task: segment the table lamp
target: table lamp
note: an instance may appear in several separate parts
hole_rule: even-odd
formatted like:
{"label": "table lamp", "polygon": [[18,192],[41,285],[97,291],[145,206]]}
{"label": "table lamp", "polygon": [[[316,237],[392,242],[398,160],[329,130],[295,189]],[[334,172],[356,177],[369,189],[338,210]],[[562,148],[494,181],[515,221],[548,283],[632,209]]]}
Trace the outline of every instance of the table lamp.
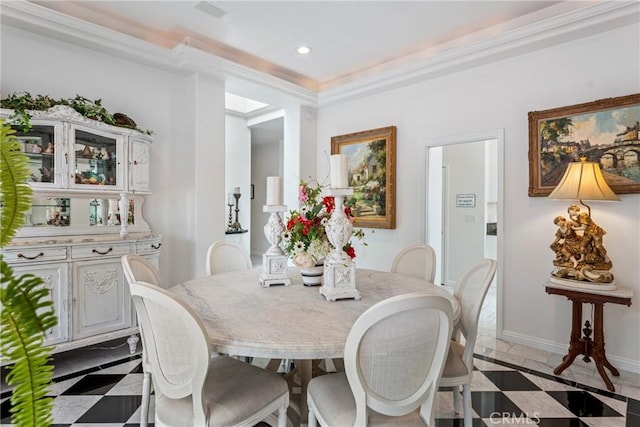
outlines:
{"label": "table lamp", "polygon": [[555,267],[551,278],[552,282],[581,287],[609,290],[616,288],[613,275],[611,271],[612,263],[602,242],[605,231],[594,222],[591,217],[591,208],[583,201],[621,201],[618,197],[610,188],[604,179],[598,163],[587,161],[583,156],[579,162],[573,162],[569,164],[560,182],[549,195],[548,198],[562,200],[576,200],[587,208],[587,212],[582,211],[578,205],[573,204],[567,209],[568,217],[558,216],[553,221],[558,227],[555,238],[550,247],[556,254],[556,258],[553,262]]}

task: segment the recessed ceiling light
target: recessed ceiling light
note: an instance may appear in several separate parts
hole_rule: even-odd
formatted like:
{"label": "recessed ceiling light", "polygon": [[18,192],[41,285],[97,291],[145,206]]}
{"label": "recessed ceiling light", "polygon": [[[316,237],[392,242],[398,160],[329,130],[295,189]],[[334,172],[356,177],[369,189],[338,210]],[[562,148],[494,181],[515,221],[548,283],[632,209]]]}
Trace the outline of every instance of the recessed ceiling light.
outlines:
{"label": "recessed ceiling light", "polygon": [[300,46],[299,48],[298,46],[297,52],[300,54],[305,55],[311,52],[311,48],[307,46]]}

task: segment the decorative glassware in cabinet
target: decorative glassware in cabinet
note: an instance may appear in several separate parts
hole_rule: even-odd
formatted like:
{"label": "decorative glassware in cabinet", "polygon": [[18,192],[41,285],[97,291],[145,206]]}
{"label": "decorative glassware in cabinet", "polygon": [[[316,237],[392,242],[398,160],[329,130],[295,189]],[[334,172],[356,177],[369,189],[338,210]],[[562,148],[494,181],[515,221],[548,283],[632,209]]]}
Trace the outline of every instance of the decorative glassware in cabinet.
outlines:
{"label": "decorative glassware in cabinet", "polygon": [[44,226],[63,227],[68,227],[71,223],[71,199],[67,198],[43,197],[33,197],[31,208],[27,212],[24,227],[40,227]]}
{"label": "decorative glassware in cabinet", "polygon": [[28,182],[35,188],[41,187],[42,188],[61,187],[60,171],[57,167],[61,162],[56,160],[62,155],[61,130],[61,126],[45,124],[37,124],[35,120],[31,129],[26,131],[16,126],[12,126],[16,131],[16,136],[20,144],[20,149],[28,158],[28,166],[31,172]]}
{"label": "decorative glassware in cabinet", "polygon": [[[120,213],[118,199],[91,199],[89,202],[89,225],[98,227],[105,226],[120,226],[122,218]],[[133,199],[129,201],[129,211],[127,217],[127,225],[135,225],[134,216],[134,201]]]}
{"label": "decorative glassware in cabinet", "polygon": [[73,186],[90,186],[103,189],[117,190],[122,188],[122,174],[120,164],[123,143],[121,137],[115,137],[111,135],[103,135],[95,130],[87,131],[76,127],[72,127],[73,154],[74,162],[72,166],[74,167]]}

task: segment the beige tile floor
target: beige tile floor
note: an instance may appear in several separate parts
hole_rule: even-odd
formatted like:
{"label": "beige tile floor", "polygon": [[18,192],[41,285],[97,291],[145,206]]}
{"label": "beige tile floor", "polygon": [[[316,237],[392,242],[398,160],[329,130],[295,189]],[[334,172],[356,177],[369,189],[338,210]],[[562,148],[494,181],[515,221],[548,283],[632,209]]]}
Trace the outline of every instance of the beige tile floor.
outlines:
{"label": "beige tile floor", "polygon": [[[481,311],[478,335],[475,348],[475,353],[528,368],[536,371],[552,375],[554,369],[561,363],[563,355],[535,349],[530,347],[501,340],[496,338],[496,296],[495,287],[492,286],[489,290]],[[597,370],[594,362],[586,363],[579,356],[559,377],[603,390],[607,389]],[[640,400],[640,374],[626,371],[620,370],[620,377],[608,375],[615,387],[615,393]]]}

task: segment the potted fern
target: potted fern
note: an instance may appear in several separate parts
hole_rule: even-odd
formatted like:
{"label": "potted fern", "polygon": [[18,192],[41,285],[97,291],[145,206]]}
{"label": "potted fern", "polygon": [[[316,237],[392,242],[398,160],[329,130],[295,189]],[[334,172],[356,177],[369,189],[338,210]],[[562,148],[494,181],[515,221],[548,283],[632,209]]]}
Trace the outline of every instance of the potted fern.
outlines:
{"label": "potted fern", "polygon": [[[48,299],[48,290],[42,287],[43,279],[32,274],[26,274],[16,277],[12,269],[0,255],[0,306],[0,355],[14,363],[9,366],[6,381],[9,386],[13,386],[11,398],[11,423],[17,426],[28,426],[37,427],[51,425],[53,421],[52,415],[53,399],[46,395],[53,376],[53,367],[50,363],[52,348],[44,345],[45,331],[57,324],[52,302]],[[2,201],[0,247],[7,245],[25,221],[25,212],[30,208],[32,191],[26,180],[30,174],[27,164],[27,158],[20,151],[15,132],[7,123],[0,119],[0,142],[1,152],[0,175],[0,188]]]}

